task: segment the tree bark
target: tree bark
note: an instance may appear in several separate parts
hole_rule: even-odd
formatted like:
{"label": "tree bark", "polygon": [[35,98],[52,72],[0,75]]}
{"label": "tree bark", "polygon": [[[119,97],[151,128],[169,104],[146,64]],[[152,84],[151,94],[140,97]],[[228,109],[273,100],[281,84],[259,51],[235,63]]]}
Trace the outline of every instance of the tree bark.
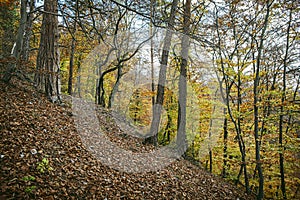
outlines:
{"label": "tree bark", "polygon": [[164,93],[166,78],[166,73],[169,54],[169,50],[171,45],[172,33],[173,28],[175,21],[175,17],[176,11],[178,4],[178,0],[173,0],[172,5],[171,12],[168,24],[168,28],[166,31],[165,39],[163,47],[162,55],[161,60],[157,90],[156,102],[153,109],[153,114],[150,131],[150,138],[146,139],[153,143],[156,147],[157,145],[157,137],[161,116],[161,112],[163,104],[164,97]]}
{"label": "tree bark", "polygon": [[30,12],[27,15],[27,20],[25,33],[23,45],[22,54],[21,56],[24,61],[28,61],[29,60],[30,46],[30,42],[32,34],[32,27],[34,14],[33,13],[35,6],[35,2],[34,0],[30,0],[29,5]]}
{"label": "tree bark", "polygon": [[153,31],[153,17],[155,0],[151,0],[150,9],[150,25],[149,23],[150,31],[149,29],[151,38],[150,43],[150,55],[151,73],[151,90],[153,94],[152,95],[152,99],[151,97],[152,103],[152,113],[155,113],[153,112],[155,101],[155,95],[154,97],[155,90],[154,73],[154,44],[152,36],[154,32]]}
{"label": "tree bark", "polygon": [[227,177],[227,156],[228,158],[227,152],[227,148],[228,132],[228,123],[226,113],[226,108],[224,108],[224,118],[223,133],[224,131],[223,140],[223,162],[222,177],[225,178]]}
{"label": "tree bark", "polygon": [[81,65],[82,55],[81,52],[77,61],[77,78],[74,91],[74,95],[79,96],[77,97],[81,98]]}
{"label": "tree bark", "polygon": [[21,3],[20,13],[21,17],[15,44],[14,45],[11,56],[15,61],[11,63],[9,63],[8,67],[5,73],[4,74],[3,78],[2,78],[4,82],[9,82],[13,75],[16,69],[17,65],[18,62],[19,64],[21,54],[23,47],[23,37],[24,35],[27,22],[27,14],[26,10],[27,6],[27,0],[22,0]]}
{"label": "tree bark", "polygon": [[37,59],[36,69],[37,69],[35,76],[35,82],[38,89],[46,93],[48,99],[53,102],[61,102],[60,95],[60,65],[59,67],[60,59],[58,45],[58,19],[57,15],[55,15],[58,11],[58,5],[57,0],[44,0],[44,8],[45,12],[43,15],[43,19],[42,23],[40,44]]}
{"label": "tree bark", "polygon": [[187,74],[188,60],[189,42],[190,44],[189,37],[190,26],[191,8],[191,0],[186,0],[185,4],[184,15],[183,27],[184,33],[182,36],[181,45],[181,62],[180,67],[179,88],[179,95],[178,110],[177,131],[177,141],[176,139],[178,153],[181,155],[182,154],[186,151],[187,147],[186,128],[186,117],[187,95]]}
{"label": "tree bark", "polygon": [[76,44],[75,34],[77,30],[77,21],[79,9],[79,4],[78,0],[76,0],[76,6],[75,4],[76,9],[75,14],[74,26],[72,36],[71,48],[70,59],[69,69],[68,86],[68,94],[71,95],[72,95],[73,89],[73,80],[74,62],[74,56],[75,52]]}

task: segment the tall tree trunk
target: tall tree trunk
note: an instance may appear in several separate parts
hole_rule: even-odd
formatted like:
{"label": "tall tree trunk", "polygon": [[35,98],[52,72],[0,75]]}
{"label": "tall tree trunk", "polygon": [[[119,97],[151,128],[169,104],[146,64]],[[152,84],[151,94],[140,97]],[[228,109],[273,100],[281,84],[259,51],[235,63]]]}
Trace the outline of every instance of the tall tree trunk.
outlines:
{"label": "tall tree trunk", "polygon": [[57,101],[60,102],[60,69],[59,65],[60,61],[58,45],[58,19],[57,14],[58,10],[57,6],[58,6],[57,0],[44,0],[44,11],[42,24],[41,31],[41,36],[39,50],[37,58],[35,81],[36,82],[37,88],[45,92],[49,100],[53,102]]}
{"label": "tall tree trunk", "polygon": [[161,62],[159,74],[159,77],[157,89],[157,93],[156,102],[154,106],[153,112],[153,116],[151,124],[150,133],[151,135],[150,140],[156,147],[157,145],[157,137],[161,116],[161,112],[163,104],[164,97],[164,93],[166,78],[166,73],[169,54],[169,50],[171,45],[172,32],[175,21],[175,16],[177,8],[178,2],[178,0],[173,0],[172,5],[171,12],[168,24],[168,29],[166,30],[166,34],[163,47]]}
{"label": "tall tree trunk", "polygon": [[258,54],[256,58],[257,63],[256,65],[255,72],[255,76],[253,89],[254,99],[253,105],[254,113],[254,126],[255,146],[255,152],[256,164],[258,172],[259,178],[259,186],[258,190],[257,199],[263,199],[264,193],[264,179],[261,160],[260,153],[260,147],[259,126],[259,105],[258,107],[259,97],[258,99],[259,90],[258,88],[260,84],[260,67],[264,42],[265,33],[268,25],[269,15],[271,6],[273,1],[268,0],[267,5],[267,9],[264,21],[262,32],[260,36],[260,38],[258,50]]}
{"label": "tall tree trunk", "polygon": [[151,0],[150,11],[150,22],[149,29],[151,38],[150,43],[150,55],[151,73],[151,90],[153,94],[152,95],[152,99],[151,97],[152,103],[152,114],[153,112],[155,102],[155,98],[154,94],[155,90],[154,73],[154,44],[152,36],[154,34],[153,29],[153,18],[155,5],[155,0]]}
{"label": "tall tree trunk", "polygon": [[177,131],[177,141],[176,139],[178,153],[181,155],[182,154],[186,151],[187,147],[186,128],[186,117],[187,95],[187,73],[188,61],[189,43],[190,43],[189,39],[191,8],[191,0],[186,0],[185,4],[184,13],[184,17],[183,26],[184,34],[182,35],[181,46],[181,60],[180,67],[179,88],[179,93],[178,110]]}
{"label": "tall tree trunk", "polygon": [[1,30],[0,35],[1,33],[0,46],[0,50],[1,56],[5,57],[6,58],[12,55],[12,49],[16,40],[15,30],[15,25],[17,20],[15,17],[16,14],[14,9],[11,9],[15,6],[13,1],[7,1],[7,3],[1,6],[0,7]]}
{"label": "tall tree trunk", "polygon": [[189,47],[189,42],[190,44],[189,37],[190,26],[191,8],[191,0],[186,0],[184,10],[183,29],[183,33],[181,41],[181,60],[180,67],[179,88],[179,94],[178,109],[177,130],[177,140],[176,140],[178,152],[180,155],[185,152],[187,148],[186,129],[186,107],[187,101],[186,103],[187,91],[187,74]]}
{"label": "tall tree trunk", "polygon": [[[227,176],[227,171],[228,163],[227,165],[228,159],[228,154],[227,150],[228,142],[228,123],[227,112],[227,108],[223,108],[224,119],[223,126],[223,159],[222,174],[221,174],[223,178],[226,178]],[[216,73],[219,84],[220,91],[222,99],[225,103],[227,106],[228,99],[226,98],[227,96],[228,95],[224,94],[223,83],[224,77],[222,81],[218,74],[219,73]],[[214,52],[213,61],[214,64],[215,62],[215,58],[216,52]],[[225,88],[226,94],[228,90],[226,85],[226,90]],[[222,75],[224,76],[224,74]]]}
{"label": "tall tree trunk", "polygon": [[289,16],[289,20],[287,30],[286,47],[285,54],[283,62],[283,77],[282,84],[283,84],[281,100],[280,112],[279,123],[279,144],[280,148],[279,155],[280,168],[281,188],[282,194],[284,199],[287,199],[286,192],[285,181],[284,162],[284,155],[283,136],[283,123],[284,125],[283,119],[285,110],[284,108],[284,104],[286,100],[286,81],[287,67],[287,63],[289,48],[289,41],[292,17],[292,11],[290,10]]}
{"label": "tall tree trunk", "polygon": [[[75,46],[76,41],[75,38],[73,38],[71,44],[71,50],[70,57],[69,70],[68,85],[68,94],[71,95],[72,95],[73,78],[73,74],[74,62]],[[76,27],[76,21],[74,26]]]}
{"label": "tall tree trunk", "polygon": [[12,50],[12,57],[15,61],[9,64],[7,69],[2,78],[4,82],[9,82],[13,75],[16,69],[17,65],[17,64],[20,60],[20,56],[23,48],[23,39],[27,22],[27,14],[26,10],[27,6],[27,0],[21,0],[21,4],[20,13],[21,17],[19,26],[17,34],[16,41]]}
{"label": "tall tree trunk", "polygon": [[72,95],[73,87],[73,76],[74,62],[74,58],[76,43],[75,35],[77,30],[77,18],[79,10],[79,4],[78,0],[76,0],[76,3],[75,8],[76,6],[75,16],[74,25],[72,35],[71,49],[70,58],[69,70],[68,85],[68,94],[71,95]]}

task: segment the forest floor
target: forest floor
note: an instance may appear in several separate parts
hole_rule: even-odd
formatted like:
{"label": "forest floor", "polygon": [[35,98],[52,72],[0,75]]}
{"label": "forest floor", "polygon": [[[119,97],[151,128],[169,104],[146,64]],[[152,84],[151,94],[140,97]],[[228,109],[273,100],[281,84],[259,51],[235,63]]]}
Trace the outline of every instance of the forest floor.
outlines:
{"label": "forest floor", "polygon": [[[243,190],[236,187],[181,158],[176,160],[168,166],[157,171],[140,173],[130,173],[119,171],[102,164],[84,144],[76,129],[70,104],[66,103],[59,105],[51,103],[41,94],[36,91],[31,84],[13,80],[10,84],[0,83],[0,199],[111,199],[234,199],[255,199],[255,197],[246,195]],[[112,125],[104,120],[110,112],[103,110],[99,110],[99,119],[101,126],[105,127],[106,133],[110,140],[119,146],[134,151],[150,151],[154,148],[150,145],[145,145],[139,140],[130,136],[124,138],[124,134],[116,124]]]}

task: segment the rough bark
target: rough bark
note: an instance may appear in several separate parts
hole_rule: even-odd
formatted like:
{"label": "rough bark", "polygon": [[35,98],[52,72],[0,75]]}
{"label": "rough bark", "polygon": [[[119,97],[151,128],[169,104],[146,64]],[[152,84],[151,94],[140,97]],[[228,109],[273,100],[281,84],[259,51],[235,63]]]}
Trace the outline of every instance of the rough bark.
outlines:
{"label": "rough bark", "polygon": [[29,5],[29,13],[27,13],[27,20],[25,33],[23,45],[22,54],[21,56],[24,61],[28,61],[29,60],[30,48],[30,42],[32,34],[32,30],[33,20],[34,16],[35,2],[34,0],[30,0]]}
{"label": "rough bark", "polygon": [[20,60],[21,53],[23,48],[23,41],[27,20],[27,15],[26,8],[27,0],[22,0],[21,3],[20,13],[21,17],[15,44],[14,45],[11,56],[13,58],[14,62],[9,63],[8,66],[8,67],[2,79],[3,79],[4,82],[9,82],[13,75],[16,70],[17,64]]}
{"label": "rough bark", "polygon": [[59,73],[60,68],[59,63],[60,63],[60,59],[58,45],[58,18],[56,14],[58,11],[57,5],[57,0],[44,0],[44,11],[42,24],[41,31],[41,36],[39,50],[37,58],[36,71],[35,78],[35,82],[38,89],[46,93],[46,95],[50,101],[55,102],[57,101],[60,102],[60,71]]}

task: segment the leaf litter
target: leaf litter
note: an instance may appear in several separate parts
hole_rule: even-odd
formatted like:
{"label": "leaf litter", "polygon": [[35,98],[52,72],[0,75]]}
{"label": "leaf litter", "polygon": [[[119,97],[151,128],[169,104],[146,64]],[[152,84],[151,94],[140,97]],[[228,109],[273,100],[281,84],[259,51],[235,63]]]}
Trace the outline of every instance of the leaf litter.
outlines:
{"label": "leaf litter", "polygon": [[[28,83],[13,80],[11,84],[0,83],[0,163],[0,199],[125,199],[241,199],[255,199],[255,197],[245,194],[244,190],[238,188],[194,165],[182,158],[176,160],[168,166],[157,171],[141,173],[128,173],[116,170],[100,162],[93,154],[93,147],[88,147],[83,144],[82,139],[77,132],[72,114],[72,110],[67,97],[62,106],[48,102],[46,98],[38,92]],[[110,111],[98,108],[97,113],[101,125],[110,141],[121,148],[134,152],[150,152],[154,150],[153,146],[143,144],[141,139],[133,137],[123,132],[118,125],[109,120],[111,116]],[[38,164],[46,160],[44,174],[38,170]]]}

